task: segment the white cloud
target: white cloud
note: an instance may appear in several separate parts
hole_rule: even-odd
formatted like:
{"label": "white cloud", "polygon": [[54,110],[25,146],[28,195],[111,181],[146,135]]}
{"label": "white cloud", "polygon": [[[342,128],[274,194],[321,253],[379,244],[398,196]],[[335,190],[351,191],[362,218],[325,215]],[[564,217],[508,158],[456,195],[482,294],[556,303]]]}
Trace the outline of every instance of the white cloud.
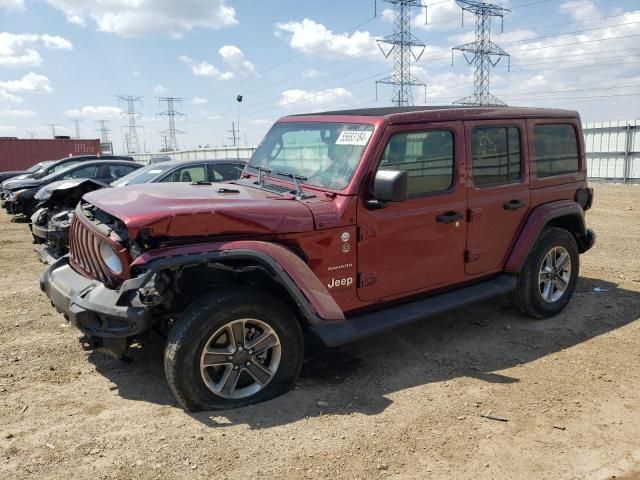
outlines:
{"label": "white cloud", "polygon": [[302,76],[305,78],[314,78],[318,76],[319,76],[319,71],[313,68],[307,68],[302,72]]}
{"label": "white cloud", "polygon": [[5,91],[0,89],[0,103],[8,102],[11,103],[22,103],[23,99],[20,97],[9,93]]}
{"label": "white cloud", "polygon": [[113,106],[98,106],[88,105],[78,109],[68,110],[65,114],[68,118],[93,119],[105,119],[118,117],[122,114],[122,110],[120,108]]}
{"label": "white cloud", "polygon": [[35,116],[36,112],[29,110],[24,110],[7,108],[0,110],[0,117],[20,117],[22,118]]}
{"label": "white cloud", "polygon": [[153,87],[153,93],[158,94],[166,93],[167,92],[167,88],[160,84],[158,84]]}
{"label": "white cloud", "polygon": [[208,103],[208,100],[205,98],[196,96],[192,99],[191,103],[196,105],[200,104],[204,104]]}
{"label": "white cloud", "polygon": [[393,9],[387,8],[386,8],[382,11],[381,15],[382,21],[390,23],[393,22],[394,18],[394,13]]}
{"label": "white cloud", "polygon": [[68,21],[83,26],[89,19],[95,23],[98,30],[115,34],[124,37],[132,37],[152,34],[179,37],[195,28],[205,28],[218,29],[238,24],[235,9],[227,4],[227,0],[184,0],[178,1],[164,0],[46,0],[50,5],[64,13]]}
{"label": "white cloud", "polygon": [[18,80],[0,81],[0,90],[4,90],[5,92],[16,93],[51,93],[53,90],[48,77],[30,72]]}
{"label": "white cloud", "polygon": [[352,34],[335,34],[325,26],[312,20],[306,18],[301,22],[276,23],[276,36],[285,36],[291,48],[303,53],[335,58],[350,57],[380,57],[376,45],[375,38],[368,32],[357,31]]}
{"label": "white cloud", "polygon": [[25,7],[24,0],[0,0],[0,8],[5,8],[9,10],[18,11],[24,11]]}
{"label": "white cloud", "polygon": [[22,67],[37,66],[42,64],[42,58],[36,47],[41,46],[50,49],[72,50],[73,46],[71,42],[63,37],[47,35],[29,34],[17,34],[6,32],[0,32],[0,66],[9,66]]}
{"label": "white cloud", "polygon": [[341,87],[337,87],[318,91],[307,91],[299,89],[293,89],[282,92],[278,105],[281,106],[291,106],[289,105],[316,107],[319,106],[324,106],[338,102],[344,103],[346,101],[351,100],[353,96],[351,92]]}
{"label": "white cloud", "polygon": [[182,55],[177,59],[191,68],[192,73],[197,76],[209,76],[221,80],[228,80],[234,77],[233,72],[222,72],[215,66],[205,61],[199,62],[185,55]]}
{"label": "white cloud", "polygon": [[227,45],[219,48],[219,54],[221,55],[223,62],[227,63],[232,69],[238,72],[251,75],[255,74],[255,65],[246,59],[244,54],[241,49],[233,45]]}

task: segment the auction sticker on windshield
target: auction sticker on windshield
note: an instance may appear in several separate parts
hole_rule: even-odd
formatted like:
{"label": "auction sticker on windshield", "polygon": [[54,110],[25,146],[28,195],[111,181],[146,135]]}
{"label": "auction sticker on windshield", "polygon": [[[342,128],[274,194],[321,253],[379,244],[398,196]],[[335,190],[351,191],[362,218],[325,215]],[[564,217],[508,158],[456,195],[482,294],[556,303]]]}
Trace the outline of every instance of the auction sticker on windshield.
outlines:
{"label": "auction sticker on windshield", "polygon": [[341,133],[335,144],[338,145],[351,145],[362,146],[366,145],[370,138],[373,132],[369,130],[359,131],[361,130],[345,130],[341,132]]}

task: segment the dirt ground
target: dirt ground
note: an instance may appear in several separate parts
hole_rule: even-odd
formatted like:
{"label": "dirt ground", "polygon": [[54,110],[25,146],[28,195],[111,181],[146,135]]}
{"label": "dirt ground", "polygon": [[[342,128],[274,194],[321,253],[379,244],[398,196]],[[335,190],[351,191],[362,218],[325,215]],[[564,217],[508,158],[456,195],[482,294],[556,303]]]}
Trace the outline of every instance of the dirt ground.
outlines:
{"label": "dirt ground", "polygon": [[25,224],[11,222],[8,216],[0,214],[0,479],[49,478],[102,479],[211,478],[245,479],[260,478],[573,479],[640,478],[640,188],[597,184],[595,208],[588,213],[588,222],[598,233],[597,247],[582,257],[581,276],[574,299],[562,315],[551,320],[532,321],[517,314],[504,299],[493,300],[333,351],[313,347],[296,390],[269,402],[231,412],[188,414],[176,407],[163,375],[161,337],[152,336],[132,352],[133,363],[127,365],[97,352],[84,353],[77,341],[77,332],[53,310],[37,285],[42,266],[37,258]]}

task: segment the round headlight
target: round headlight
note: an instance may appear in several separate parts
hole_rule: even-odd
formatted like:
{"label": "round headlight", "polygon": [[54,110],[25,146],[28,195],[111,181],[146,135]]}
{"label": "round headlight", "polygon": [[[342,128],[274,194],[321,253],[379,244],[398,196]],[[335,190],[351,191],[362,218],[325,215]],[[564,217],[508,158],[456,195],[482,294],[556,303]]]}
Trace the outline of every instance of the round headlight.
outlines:
{"label": "round headlight", "polygon": [[100,245],[100,254],[103,260],[106,265],[113,273],[118,274],[122,274],[122,263],[116,252],[111,245],[106,242],[102,242]]}

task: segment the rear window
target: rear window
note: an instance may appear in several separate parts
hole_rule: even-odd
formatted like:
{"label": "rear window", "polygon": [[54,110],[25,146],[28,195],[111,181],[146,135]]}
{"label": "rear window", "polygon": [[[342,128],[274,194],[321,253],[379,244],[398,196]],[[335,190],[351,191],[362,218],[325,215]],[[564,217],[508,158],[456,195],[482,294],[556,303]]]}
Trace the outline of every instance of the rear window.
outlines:
{"label": "rear window", "polygon": [[478,187],[506,184],[518,181],[521,176],[521,151],[519,130],[514,127],[483,127],[474,129],[472,135],[472,171],[474,185]]}
{"label": "rear window", "polygon": [[535,160],[538,178],[553,176],[577,172],[579,164],[578,146],[574,126],[567,124],[554,124],[550,125],[534,125],[535,156]]}

